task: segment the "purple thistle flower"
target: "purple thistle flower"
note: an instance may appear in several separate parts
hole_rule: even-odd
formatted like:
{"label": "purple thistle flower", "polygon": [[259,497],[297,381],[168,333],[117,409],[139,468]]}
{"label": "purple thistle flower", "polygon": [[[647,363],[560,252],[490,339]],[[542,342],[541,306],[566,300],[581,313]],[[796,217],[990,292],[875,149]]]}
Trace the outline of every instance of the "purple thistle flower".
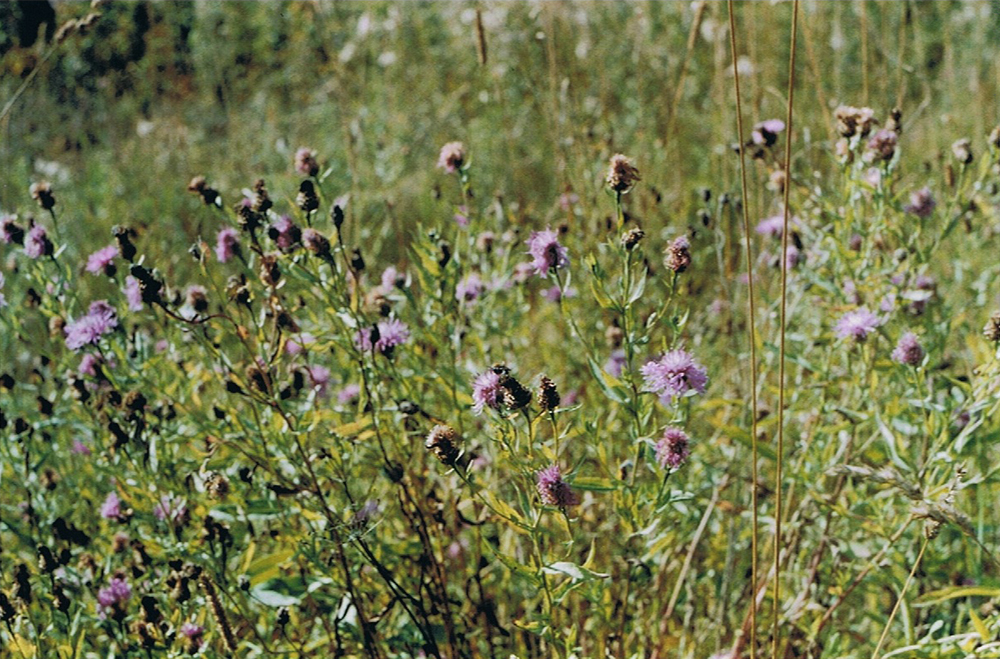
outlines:
{"label": "purple thistle flower", "polygon": [[889,161],[894,157],[898,139],[897,133],[891,130],[884,129],[875,133],[867,142],[867,150],[864,156],[864,161],[869,162],[880,160]]}
{"label": "purple thistle flower", "polygon": [[71,453],[77,455],[86,456],[90,456],[92,453],[91,449],[84,443],[81,440],[77,439],[73,442],[71,449]]}
{"label": "purple thistle flower", "polygon": [[0,218],[0,239],[6,244],[22,244],[24,239],[24,229],[16,224],[17,216],[9,214],[3,214]]}
{"label": "purple thistle flower", "polygon": [[337,393],[337,399],[339,404],[344,405],[350,404],[359,398],[361,393],[361,387],[356,384],[348,384],[341,388]]}
{"label": "purple thistle flower", "polygon": [[115,576],[110,581],[108,587],[99,590],[97,598],[103,614],[105,610],[113,608],[125,602],[130,598],[132,590],[128,583],[125,579]]}
{"label": "purple thistle flower", "polygon": [[465,158],[464,145],[460,142],[451,142],[444,145],[441,149],[436,167],[444,169],[446,173],[451,174],[462,168]]}
{"label": "purple thistle flower", "polygon": [[617,349],[612,352],[604,366],[604,370],[611,375],[615,377],[620,377],[627,362],[625,352],[623,349]]}
{"label": "purple thistle flower", "polygon": [[487,407],[496,410],[500,409],[503,402],[504,392],[499,375],[491,369],[486,371],[477,377],[473,384],[473,393],[472,395],[474,403],[473,408],[474,413],[478,415],[482,413],[483,409]]}
{"label": "purple thistle flower", "polygon": [[[379,322],[377,326],[379,335],[374,344],[374,350],[382,354],[390,355],[395,347],[407,341],[410,335],[410,331],[405,323],[393,318]],[[367,352],[373,349],[371,328],[366,328],[355,335],[355,345],[360,349]]]}
{"label": "purple thistle flower", "polygon": [[306,147],[301,147],[296,152],[294,161],[294,165],[297,172],[305,176],[315,176],[318,174],[320,167],[316,157],[316,152],[310,148]]}
{"label": "purple thistle flower", "polygon": [[464,206],[459,206],[458,211],[454,214],[453,218],[456,223],[459,227],[466,228],[469,224],[469,220],[467,207],[463,205]]}
{"label": "purple thistle flower", "polygon": [[64,329],[67,347],[73,350],[78,350],[87,344],[96,344],[101,337],[115,329],[118,325],[116,311],[105,301],[101,300],[92,303],[87,314],[71,322],[67,323]]}
{"label": "purple thistle flower", "polygon": [[134,311],[141,311],[143,307],[142,293],[139,281],[134,276],[128,275],[125,281],[124,293],[129,310]]}
{"label": "purple thistle flower", "polygon": [[664,353],[659,359],[647,362],[641,369],[646,390],[658,394],[664,405],[672,402],[674,398],[683,396],[692,391],[704,395],[708,381],[707,371],[687,352],[682,349],[676,349]]}
{"label": "purple thistle flower", "polygon": [[314,366],[307,366],[306,370],[312,382],[313,387],[318,388],[318,392],[320,396],[324,396],[331,378],[331,373],[329,369],[319,364]]}
{"label": "purple thistle flower", "polygon": [[153,512],[157,519],[174,523],[181,522],[187,513],[186,503],[183,498],[178,497],[171,493],[161,496],[160,501],[154,508]]}
{"label": "purple thistle flower", "polygon": [[456,285],[456,299],[462,302],[472,302],[479,298],[485,290],[485,286],[479,274],[474,272],[468,275]]}
{"label": "purple thistle flower", "polygon": [[217,235],[217,242],[215,250],[217,258],[221,263],[225,263],[236,255],[239,250],[238,234],[236,230],[230,227],[227,227],[220,230]]}
{"label": "purple thistle flower", "polygon": [[27,233],[24,240],[24,248],[25,254],[31,258],[36,259],[42,256],[51,255],[53,250],[52,244],[48,239],[46,231],[42,225],[34,224]]}
{"label": "purple thistle flower", "polygon": [[316,339],[314,335],[308,333],[304,333],[293,339],[288,339],[285,347],[287,354],[294,356],[303,352],[309,344],[315,343]]}
{"label": "purple thistle flower", "polygon": [[664,468],[677,469],[686,461],[690,454],[690,440],[685,430],[672,426],[665,429],[663,436],[656,445],[656,454],[659,464]]}
{"label": "purple thistle flower", "polygon": [[915,366],[919,366],[923,360],[925,353],[916,335],[912,332],[906,332],[900,339],[891,356],[897,362],[904,365]]}
{"label": "purple thistle flower", "polygon": [[847,312],[841,316],[836,325],[835,331],[838,337],[844,339],[851,337],[857,342],[863,342],[869,334],[875,330],[881,324],[881,320],[864,306]]}
{"label": "purple thistle flower", "polygon": [[558,465],[554,465],[542,470],[537,473],[537,488],[541,502],[545,505],[557,507],[564,509],[568,507],[578,505],[580,501],[579,497],[563,479]]}
{"label": "purple thistle flower", "polygon": [[384,292],[389,292],[397,287],[401,287],[405,282],[405,277],[393,266],[388,266],[383,272],[381,276],[381,286]]}
{"label": "purple thistle flower", "polygon": [[110,520],[118,520],[121,515],[121,509],[120,500],[115,492],[110,492],[107,496],[102,505],[100,511],[101,517]]}
{"label": "purple thistle flower", "polygon": [[103,272],[109,276],[113,276],[115,271],[113,260],[120,254],[117,245],[112,244],[98,250],[89,256],[86,268],[87,272],[95,274]]}
{"label": "purple thistle flower", "polygon": [[97,368],[102,364],[102,359],[94,354],[88,353],[82,357],[77,370],[79,374],[95,377],[97,376]]}
{"label": "purple thistle flower", "polygon": [[771,146],[776,142],[778,133],[782,132],[785,128],[785,123],[779,119],[769,119],[754,125],[751,135],[752,140],[754,144],[766,146]]}
{"label": "purple thistle flower", "polygon": [[292,248],[300,242],[302,234],[301,230],[292,220],[290,216],[286,215],[282,215],[270,225],[268,232],[269,237],[273,240],[279,249],[284,250],[288,250]]}
{"label": "purple thistle flower", "polygon": [[904,206],[904,210],[920,218],[924,219],[930,216],[933,212],[936,206],[936,202],[929,187],[924,187],[922,189],[912,192],[910,196],[910,203]]}
{"label": "purple thistle flower", "polygon": [[545,276],[552,270],[569,265],[568,250],[558,242],[558,233],[550,229],[537,232],[533,232],[528,241],[528,254],[534,259],[531,263],[535,274],[541,277]]}
{"label": "purple thistle flower", "polygon": [[185,622],[180,628],[180,634],[188,639],[189,645],[193,646],[194,650],[189,649],[188,653],[193,654],[199,650],[204,643],[203,637],[205,630],[203,626],[190,622]]}

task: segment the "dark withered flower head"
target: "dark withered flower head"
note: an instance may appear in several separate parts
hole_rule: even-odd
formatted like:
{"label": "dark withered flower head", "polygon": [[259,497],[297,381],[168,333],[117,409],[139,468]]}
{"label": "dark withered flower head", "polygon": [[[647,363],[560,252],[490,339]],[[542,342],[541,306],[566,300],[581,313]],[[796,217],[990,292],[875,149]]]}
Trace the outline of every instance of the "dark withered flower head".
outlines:
{"label": "dark withered flower head", "polygon": [[622,154],[616,154],[610,159],[609,168],[605,179],[608,186],[612,191],[622,194],[629,192],[641,178],[639,171],[632,163],[630,159]]}
{"label": "dark withered flower head", "polygon": [[426,448],[434,454],[443,464],[451,466],[455,464],[459,456],[460,451],[457,445],[459,441],[458,433],[451,426],[439,424],[433,427],[428,435],[425,444]]}

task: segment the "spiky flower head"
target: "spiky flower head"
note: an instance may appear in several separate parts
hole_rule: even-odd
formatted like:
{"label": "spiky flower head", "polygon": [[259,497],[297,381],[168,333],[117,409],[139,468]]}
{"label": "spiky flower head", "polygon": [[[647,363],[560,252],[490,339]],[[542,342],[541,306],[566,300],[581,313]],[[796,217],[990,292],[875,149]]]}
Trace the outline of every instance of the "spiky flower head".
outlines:
{"label": "spiky flower head", "polygon": [[373,350],[388,357],[392,355],[395,347],[406,342],[410,336],[410,331],[407,325],[398,319],[392,318],[378,322],[374,328],[367,328],[359,331],[355,338],[355,345],[360,349],[367,352]]}
{"label": "spiky flower head", "polygon": [[537,488],[541,502],[545,505],[564,509],[580,504],[580,498],[563,479],[558,465],[552,465],[537,472]]}
{"label": "spiky flower head", "polygon": [[91,303],[87,314],[66,324],[64,328],[67,348],[76,351],[89,344],[96,344],[100,338],[114,330],[119,325],[115,309],[106,301],[102,300]]}
{"label": "spiky flower head", "polygon": [[25,231],[16,221],[18,216],[6,214],[0,218],[0,240],[7,244],[15,244],[22,245],[25,237]]}
{"label": "spiky flower head", "polygon": [[301,241],[302,235],[302,230],[293,222],[291,217],[287,215],[283,215],[273,222],[268,229],[268,237],[275,242],[278,248],[285,252],[295,247]]}
{"label": "spiky flower head", "polygon": [[106,276],[113,277],[116,272],[116,268],[113,261],[119,254],[119,249],[117,245],[112,244],[96,251],[89,256],[86,268],[87,272],[95,274],[103,272]]}
{"label": "spiky flower head", "polygon": [[658,463],[664,468],[677,469],[686,461],[690,454],[689,437],[685,431],[679,428],[671,426],[665,429],[663,436],[656,445],[656,454]]}
{"label": "spiky flower head", "polygon": [[320,202],[319,198],[315,190],[315,186],[311,180],[307,179],[300,183],[299,191],[296,197],[296,204],[299,209],[307,213],[311,213],[319,208]]}
{"label": "spiky flower head", "polygon": [[451,426],[438,424],[434,426],[428,435],[425,444],[426,448],[430,451],[444,464],[449,466],[454,465],[458,458],[460,451],[457,445],[459,438],[457,432]]}
{"label": "spiky flower head", "polygon": [[484,292],[486,288],[484,283],[478,273],[472,272],[456,284],[456,299],[461,302],[472,302],[479,298]]}
{"label": "spiky flower head", "polygon": [[779,119],[769,119],[754,125],[751,135],[752,142],[757,145],[768,147],[773,146],[777,140],[778,134],[785,129],[785,122]]}
{"label": "spiky flower head", "polygon": [[473,392],[472,397],[474,402],[473,409],[474,413],[478,415],[486,408],[500,410],[504,399],[504,389],[501,384],[501,377],[495,370],[489,369],[478,376],[473,383]]}
{"label": "spiky flower head", "polygon": [[24,239],[24,253],[31,258],[36,259],[45,256],[51,256],[54,252],[54,247],[51,241],[48,237],[45,229],[42,225],[33,223],[30,227]]}
{"label": "spiky flower head", "polygon": [[555,383],[549,377],[542,375],[537,393],[537,402],[540,408],[544,411],[550,412],[558,408],[560,401],[560,397]]}
{"label": "spiky flower head", "polygon": [[676,398],[684,396],[693,391],[704,395],[708,381],[707,370],[694,359],[692,355],[683,349],[676,349],[664,353],[659,359],[650,361],[641,367],[640,371],[643,377],[646,390],[658,394],[664,404],[668,404]]}
{"label": "spiky flower head", "polygon": [[318,256],[326,258],[330,256],[331,252],[331,241],[318,231],[311,228],[306,228],[302,233],[302,241],[304,246],[310,251]]}
{"label": "spiky flower head", "polygon": [[230,226],[222,229],[218,232],[215,251],[217,258],[221,263],[225,263],[239,253],[240,248],[239,243],[238,232]]}
{"label": "spiky flower head", "polygon": [[303,175],[312,177],[318,175],[320,167],[316,157],[317,155],[313,149],[306,147],[301,147],[296,152],[294,161],[294,165],[297,172]]}
{"label": "spiky flower head", "polygon": [[645,235],[643,231],[637,227],[633,227],[624,233],[621,238],[622,245],[628,252],[636,248],[641,242]]}
{"label": "spiky flower head", "polygon": [[835,118],[837,122],[837,129],[840,135],[845,138],[850,138],[857,134],[863,137],[867,136],[874,124],[877,123],[874,118],[874,111],[869,107],[859,108],[848,106],[839,106],[835,111]]}
{"label": "spiky flower head", "polygon": [[43,210],[50,210],[57,204],[52,190],[51,185],[48,181],[40,181],[30,185],[30,195],[39,205]]}
{"label": "spiky flower head", "polygon": [[900,339],[891,356],[898,363],[911,366],[919,366],[923,360],[925,353],[916,335],[912,332],[906,332]]}
{"label": "spiky flower head", "polygon": [[664,263],[667,268],[672,271],[679,274],[687,270],[691,263],[691,257],[689,249],[690,243],[686,235],[681,235],[674,239],[670,244],[666,250],[664,258]]}
{"label": "spiky flower head", "polygon": [[995,343],[1000,343],[1000,311],[996,311],[990,318],[984,327],[983,332],[986,339]]}
{"label": "spiky flower head", "polygon": [[910,203],[904,206],[905,211],[923,219],[929,217],[933,212],[936,206],[936,202],[932,192],[927,186],[922,189],[912,192],[910,196]]}
{"label": "spiky flower head", "polygon": [[891,130],[883,129],[875,133],[869,140],[866,145],[867,149],[864,157],[866,162],[891,161],[896,151],[898,139],[897,133]]}
{"label": "spiky flower head", "polygon": [[951,147],[953,155],[960,164],[964,165],[968,165],[972,163],[974,158],[971,147],[971,141],[965,137],[954,142]]}
{"label": "spiky flower head", "polygon": [[528,253],[533,259],[531,264],[536,275],[543,277],[553,270],[565,267],[569,264],[568,250],[559,243],[557,232],[551,229],[546,229],[538,232],[533,232],[527,243]]}
{"label": "spiky flower head", "polygon": [[632,163],[630,159],[622,154],[615,154],[610,160],[609,168],[606,177],[606,183],[611,190],[619,194],[623,194],[628,193],[641,178],[639,171]]}
{"label": "spiky flower head", "polygon": [[460,170],[464,164],[466,156],[463,143],[456,141],[445,144],[441,149],[436,167],[444,169],[446,173],[451,174]]}
{"label": "spiky flower head", "polygon": [[859,343],[864,342],[868,335],[874,331],[882,322],[877,316],[865,307],[859,307],[843,314],[836,324],[835,332],[840,339],[852,338]]}

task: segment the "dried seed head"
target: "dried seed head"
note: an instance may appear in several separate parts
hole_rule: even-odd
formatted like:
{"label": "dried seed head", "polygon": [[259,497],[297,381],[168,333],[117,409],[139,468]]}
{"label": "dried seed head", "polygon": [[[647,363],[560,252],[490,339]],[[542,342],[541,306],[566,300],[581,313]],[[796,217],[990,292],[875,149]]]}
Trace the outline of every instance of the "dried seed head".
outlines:
{"label": "dried seed head", "polygon": [[193,285],[187,288],[185,295],[186,304],[199,313],[203,313],[207,311],[209,307],[209,302],[206,289],[201,286]]}
{"label": "dried seed head", "polygon": [[837,122],[837,130],[842,137],[849,138],[855,135],[859,135],[863,137],[867,136],[874,124],[878,123],[874,120],[874,111],[870,108],[858,108],[850,106],[839,106],[835,111],[834,115]]}
{"label": "dried seed head", "polygon": [[254,185],[254,194],[252,198],[252,206],[253,210],[259,213],[265,213],[274,205],[270,198],[263,179],[257,179]]}
{"label": "dried seed head", "polygon": [[127,261],[132,262],[137,254],[137,250],[135,246],[131,241],[131,237],[135,234],[132,229],[119,225],[112,227],[112,234],[118,245],[121,256]]}
{"label": "dried seed head", "polygon": [[209,472],[204,476],[205,489],[212,498],[219,499],[225,499],[230,490],[229,481],[225,476],[217,472]]}
{"label": "dried seed head", "polygon": [[360,248],[355,247],[352,251],[352,253],[350,262],[352,270],[357,273],[363,271],[365,268],[365,263]]}
{"label": "dried seed head", "polygon": [[319,208],[319,198],[315,191],[314,183],[310,180],[304,180],[300,185],[299,191],[296,199],[296,203],[299,209],[307,213],[311,213]]}
{"label": "dried seed head", "polygon": [[688,238],[682,235],[674,239],[668,247],[665,254],[664,263],[667,268],[676,273],[682,273],[691,265],[691,256],[689,250],[690,244]]}
{"label": "dried seed head", "polygon": [[983,329],[983,334],[987,340],[996,343],[1000,343],[1000,311],[996,311],[989,319]]}
{"label": "dried seed head", "polygon": [[631,160],[622,154],[617,154],[611,157],[608,172],[606,176],[606,182],[609,188],[613,191],[620,194],[624,194],[630,191],[641,178],[639,171],[631,162]]}
{"label": "dried seed head", "polygon": [[149,304],[163,304],[161,293],[164,287],[163,282],[156,278],[151,271],[139,264],[133,264],[130,268],[130,273],[139,283],[140,294],[143,302]]}
{"label": "dried seed head", "polygon": [[251,364],[245,371],[246,380],[252,384],[255,389],[264,394],[268,394],[271,386],[271,379],[267,372],[257,364]]}
{"label": "dried seed head", "polygon": [[972,163],[974,158],[972,153],[970,140],[965,137],[954,142],[951,147],[953,155],[957,161],[963,165],[968,165]]}
{"label": "dried seed head", "polygon": [[537,394],[537,402],[540,408],[544,411],[550,412],[556,409],[560,403],[560,397],[556,385],[551,379],[546,376],[541,376],[540,383]]}
{"label": "dried seed head", "polygon": [[51,184],[47,181],[40,181],[30,185],[30,195],[39,205],[43,210],[50,210],[57,204],[51,188]]}
{"label": "dried seed head", "polygon": [[521,409],[530,404],[532,397],[531,392],[513,377],[509,375],[505,377],[501,376],[501,386],[503,390],[503,398],[504,404],[509,410],[513,411]]}
{"label": "dried seed head", "polygon": [[204,204],[209,205],[215,204],[219,195],[216,190],[208,186],[204,176],[196,176],[192,178],[187,187],[188,191],[201,197]]}
{"label": "dried seed head", "polygon": [[637,227],[633,227],[624,233],[621,238],[622,245],[626,250],[630,251],[637,247],[644,237],[644,232]]}
{"label": "dried seed head", "polygon": [[898,140],[898,135],[893,131],[884,129],[878,131],[868,140],[864,157],[866,162],[890,161],[895,154]]}
{"label": "dried seed head", "polygon": [[262,280],[268,285],[272,287],[276,287],[281,279],[281,271],[278,262],[277,256],[273,254],[266,254],[261,257],[260,264],[260,275]]}
{"label": "dried seed head", "polygon": [[898,136],[902,131],[902,125],[901,121],[902,117],[902,111],[898,108],[893,108],[890,113],[890,118],[886,124],[886,128],[897,133]]}
{"label": "dried seed head", "polygon": [[1000,125],[999,125],[993,129],[989,136],[988,140],[990,145],[996,149],[1000,149]]}
{"label": "dried seed head", "polygon": [[302,241],[304,246],[310,251],[320,257],[327,258],[331,256],[331,244],[329,240],[315,229],[309,228],[302,231]]}
{"label": "dried seed head", "polygon": [[444,464],[450,466],[454,465],[459,457],[460,451],[457,445],[460,440],[458,434],[451,426],[445,425],[435,425],[427,436],[425,444],[426,448],[430,451]]}

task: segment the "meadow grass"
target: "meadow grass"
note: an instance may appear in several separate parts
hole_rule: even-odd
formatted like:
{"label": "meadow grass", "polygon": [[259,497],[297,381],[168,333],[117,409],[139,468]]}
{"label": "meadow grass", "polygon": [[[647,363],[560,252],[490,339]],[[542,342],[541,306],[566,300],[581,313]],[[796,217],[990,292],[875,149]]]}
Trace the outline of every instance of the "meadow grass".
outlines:
{"label": "meadow grass", "polygon": [[997,656],[997,441],[1000,437],[1000,262],[999,10],[990,2],[802,2],[791,60],[792,3],[315,3],[59,3],[55,28],[77,19],[65,33],[24,48],[17,33],[25,7],[2,7],[0,311],[0,656],[697,657]]}

